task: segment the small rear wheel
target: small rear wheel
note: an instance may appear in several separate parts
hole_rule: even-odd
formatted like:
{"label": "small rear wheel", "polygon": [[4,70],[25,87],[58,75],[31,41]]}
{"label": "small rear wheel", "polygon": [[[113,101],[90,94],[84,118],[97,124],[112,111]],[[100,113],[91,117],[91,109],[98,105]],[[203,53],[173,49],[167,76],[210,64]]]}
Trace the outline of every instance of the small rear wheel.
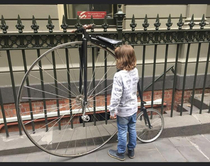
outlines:
{"label": "small rear wheel", "polygon": [[151,142],[155,140],[159,137],[163,130],[164,126],[164,121],[163,117],[159,111],[151,108],[152,109],[147,109],[147,112],[151,126],[151,128],[149,128],[148,122],[145,122],[145,118],[143,112],[140,112],[137,116],[136,128],[137,134],[137,139],[141,141],[146,143]]}

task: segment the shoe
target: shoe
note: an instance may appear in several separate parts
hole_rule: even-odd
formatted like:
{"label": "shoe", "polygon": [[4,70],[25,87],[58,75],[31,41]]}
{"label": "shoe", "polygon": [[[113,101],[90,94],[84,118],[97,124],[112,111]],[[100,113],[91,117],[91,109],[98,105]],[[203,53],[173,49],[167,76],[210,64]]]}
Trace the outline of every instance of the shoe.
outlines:
{"label": "shoe", "polygon": [[128,157],[132,159],[135,157],[134,154],[134,150],[128,150]]}
{"label": "shoe", "polygon": [[125,159],[124,153],[118,153],[117,150],[112,150],[111,148],[108,152],[108,155],[113,158],[117,159],[121,161],[124,161]]}

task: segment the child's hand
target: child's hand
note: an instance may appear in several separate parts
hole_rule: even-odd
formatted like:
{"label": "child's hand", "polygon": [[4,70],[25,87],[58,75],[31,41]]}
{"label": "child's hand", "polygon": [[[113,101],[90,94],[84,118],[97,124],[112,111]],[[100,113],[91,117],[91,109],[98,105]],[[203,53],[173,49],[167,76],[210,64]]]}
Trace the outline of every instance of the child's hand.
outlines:
{"label": "child's hand", "polygon": [[116,114],[113,115],[115,116],[111,116],[110,114],[110,118],[111,120],[116,119]]}

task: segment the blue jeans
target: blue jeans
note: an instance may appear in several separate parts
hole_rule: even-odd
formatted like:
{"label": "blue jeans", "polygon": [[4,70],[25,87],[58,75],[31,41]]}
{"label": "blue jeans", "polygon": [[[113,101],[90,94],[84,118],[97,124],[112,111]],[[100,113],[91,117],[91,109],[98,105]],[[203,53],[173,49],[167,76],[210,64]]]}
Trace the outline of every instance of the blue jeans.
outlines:
{"label": "blue jeans", "polygon": [[[125,153],[126,149],[126,143],[129,150],[133,150],[135,148],[136,144],[136,113],[131,116],[125,117],[121,117],[117,116],[118,135],[118,146],[117,144],[118,153]],[[128,144],[127,143],[127,132],[129,133],[129,137]]]}

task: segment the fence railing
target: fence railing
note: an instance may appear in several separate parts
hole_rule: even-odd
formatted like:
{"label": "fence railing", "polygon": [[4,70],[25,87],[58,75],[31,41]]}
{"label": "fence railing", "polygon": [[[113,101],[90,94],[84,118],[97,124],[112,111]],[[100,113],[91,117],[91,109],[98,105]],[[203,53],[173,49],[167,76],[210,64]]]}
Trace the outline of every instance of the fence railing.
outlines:
{"label": "fence railing", "polygon": [[[208,92],[209,84],[207,84],[209,71],[210,41],[210,29],[203,27],[206,25],[204,14],[199,24],[199,28],[194,29],[195,24],[193,14],[189,25],[188,23],[189,29],[183,29],[184,23],[181,14],[177,25],[178,29],[170,29],[173,23],[171,21],[171,16],[169,15],[165,30],[159,30],[160,25],[161,23],[158,14],[155,24],[154,23],[155,30],[147,30],[149,23],[146,14],[143,25],[144,30],[135,30],[136,26],[134,15],[130,24],[131,30],[123,30],[122,25],[125,14],[119,9],[118,13],[115,14],[117,24],[116,27],[116,31],[108,31],[108,26],[105,18],[103,26],[102,24],[103,31],[94,31],[94,29],[90,31],[90,35],[100,35],[114,39],[122,39],[123,43],[132,45],[136,51],[138,61],[137,66],[141,74],[141,89],[143,89],[145,93],[150,92],[148,100],[151,100],[151,108],[154,104],[153,102],[157,95],[156,92],[161,91],[158,98],[161,98],[161,112],[164,113],[164,106],[166,102],[170,111],[170,116],[173,117],[173,111],[179,107],[180,116],[183,114],[183,107],[184,103],[190,100],[191,104],[189,114],[193,114],[194,96],[197,92],[201,94],[201,102],[200,113],[202,113],[204,100],[204,94]],[[37,31],[39,27],[36,22],[35,17],[32,18],[32,25],[33,33],[24,33],[23,29],[24,27],[19,16],[18,17],[16,28],[18,29],[18,33],[8,33],[9,28],[6,24],[4,17],[2,15],[1,20],[1,28],[3,33],[0,34],[0,53],[5,56],[4,63],[8,63],[8,67],[0,67],[2,70],[0,72],[2,82],[4,78],[9,78],[11,82],[11,86],[6,86],[10,83],[1,83],[0,90],[0,104],[1,108],[0,121],[1,128],[4,128],[7,136],[9,136],[9,126],[12,122],[17,121],[18,129],[21,136],[22,133],[20,123],[17,118],[13,121],[8,121],[9,116],[11,119],[10,110],[16,116],[17,101],[17,91],[19,87],[18,83],[26,71],[29,63],[30,55],[30,51],[36,51],[38,56],[40,56],[40,52],[60,44],[72,41],[81,41],[81,34],[76,34],[67,32],[68,26],[65,21],[65,17],[63,17],[63,21],[61,27],[64,32],[53,32],[54,27],[50,17],[48,19],[47,29],[49,29],[49,33]],[[22,66],[17,66],[13,65],[15,56],[21,56]],[[190,71],[191,74],[188,74],[188,65],[194,64],[194,72]],[[203,70],[198,76],[199,64],[202,65]],[[196,52],[196,56],[193,61],[191,56],[192,52]],[[78,18],[78,23],[74,26],[78,29],[81,25]],[[149,56],[148,59],[146,51],[152,51]],[[161,55],[163,57],[158,59],[157,55]],[[147,73],[149,67],[151,74]],[[93,18],[90,23],[94,23]],[[17,73],[23,73],[18,76]],[[174,56],[171,57],[172,51]],[[170,75],[166,74],[171,71]],[[161,65],[162,69],[158,69]],[[3,78],[4,74],[7,76]],[[210,113],[210,106],[208,109]],[[10,109],[9,106],[13,107]]]}

